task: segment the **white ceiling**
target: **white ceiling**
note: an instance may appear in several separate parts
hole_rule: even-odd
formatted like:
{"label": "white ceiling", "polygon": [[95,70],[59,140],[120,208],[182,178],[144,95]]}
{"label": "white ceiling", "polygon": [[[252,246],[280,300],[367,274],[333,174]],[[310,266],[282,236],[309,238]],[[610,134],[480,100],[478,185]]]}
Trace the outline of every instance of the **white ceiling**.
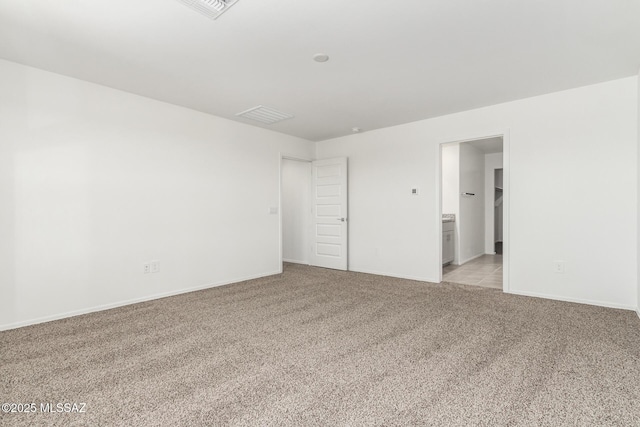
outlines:
{"label": "white ceiling", "polygon": [[[215,22],[172,0],[113,0],[103,1],[57,0],[0,0],[0,57],[250,124],[249,120],[236,118],[234,114],[260,104],[295,115],[292,119],[263,127],[317,141],[350,133],[353,127],[369,130],[632,75],[640,69],[640,0],[406,0],[402,2],[383,0],[264,1],[241,0]],[[313,54],[323,52],[331,57],[325,64],[312,61]]]}

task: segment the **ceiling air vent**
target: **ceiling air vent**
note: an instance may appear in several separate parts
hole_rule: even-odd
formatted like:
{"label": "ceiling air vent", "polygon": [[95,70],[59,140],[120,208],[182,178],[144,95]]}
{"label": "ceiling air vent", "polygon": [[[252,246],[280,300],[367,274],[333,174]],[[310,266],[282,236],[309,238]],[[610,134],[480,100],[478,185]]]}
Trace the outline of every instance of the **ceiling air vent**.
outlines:
{"label": "ceiling air vent", "polygon": [[239,0],[178,0],[179,2],[212,19],[216,19]]}
{"label": "ceiling air vent", "polygon": [[260,122],[266,124],[272,124],[284,120],[289,119],[294,117],[293,115],[285,113],[260,105],[259,106],[251,108],[235,115],[239,117],[242,117]]}

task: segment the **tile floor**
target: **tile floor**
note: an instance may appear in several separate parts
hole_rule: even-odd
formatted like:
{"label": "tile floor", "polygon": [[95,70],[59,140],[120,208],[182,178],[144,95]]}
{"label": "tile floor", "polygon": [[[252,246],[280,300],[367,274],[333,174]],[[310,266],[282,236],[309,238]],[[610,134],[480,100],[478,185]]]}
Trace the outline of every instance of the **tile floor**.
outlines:
{"label": "tile floor", "polygon": [[462,265],[450,265],[443,267],[443,281],[471,285],[502,289],[502,276],[503,272],[502,263],[502,255],[484,255]]}

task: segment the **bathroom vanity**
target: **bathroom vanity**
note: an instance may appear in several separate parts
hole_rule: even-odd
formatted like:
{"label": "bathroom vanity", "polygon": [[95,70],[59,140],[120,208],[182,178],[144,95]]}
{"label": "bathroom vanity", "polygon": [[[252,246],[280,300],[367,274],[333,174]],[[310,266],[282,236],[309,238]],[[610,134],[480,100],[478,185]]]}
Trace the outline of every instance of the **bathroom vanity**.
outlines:
{"label": "bathroom vanity", "polygon": [[443,265],[451,263],[454,259],[455,249],[455,241],[454,237],[455,233],[455,214],[443,214],[442,219],[442,263]]}

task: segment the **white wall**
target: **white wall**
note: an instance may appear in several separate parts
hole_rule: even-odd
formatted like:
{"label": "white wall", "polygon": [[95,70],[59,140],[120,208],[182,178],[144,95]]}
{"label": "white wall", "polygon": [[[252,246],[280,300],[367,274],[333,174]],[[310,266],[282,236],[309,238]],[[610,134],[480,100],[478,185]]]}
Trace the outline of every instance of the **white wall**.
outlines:
{"label": "white wall", "polygon": [[460,143],[460,193],[472,193],[474,196],[460,195],[460,217],[458,226],[460,238],[459,264],[463,264],[484,254],[485,238],[485,229],[484,210],[485,206],[484,169],[484,153],[469,143]]}
{"label": "white wall", "polygon": [[495,253],[495,229],[494,224],[495,181],[495,169],[499,169],[503,167],[503,153],[491,153],[485,155],[485,173],[484,177],[485,187],[485,253],[490,254]]}
{"label": "white wall", "polygon": [[311,162],[282,159],[282,208],[283,260],[289,262],[309,264],[311,217],[310,219],[311,196]]}
{"label": "white wall", "polygon": [[[511,292],[629,308],[637,306],[638,280],[637,259],[637,144],[638,77],[631,77],[604,83],[459,113],[317,143],[317,157],[348,156],[350,161],[350,269],[434,281],[439,277],[439,169],[439,143],[498,135],[507,132],[505,143],[505,176],[510,185],[510,246],[509,284]],[[566,273],[559,274],[553,272],[553,260],[566,261]],[[410,196],[409,188],[416,183],[423,189],[419,197]],[[383,248],[375,257],[373,247]]]}
{"label": "white wall", "polygon": [[[269,208],[279,206],[279,167],[281,152],[310,158],[314,153],[312,142],[214,117],[138,96],[0,60],[0,234],[0,327],[4,328],[181,291],[280,272],[279,245],[279,216],[268,214]],[[142,275],[142,263],[151,260],[160,260],[160,273]]]}
{"label": "white wall", "polygon": [[459,235],[460,213],[460,144],[455,143],[453,144],[442,144],[442,214],[455,214],[456,220],[454,230],[454,257],[453,264],[459,264],[459,254],[460,246]]}
{"label": "white wall", "polygon": [[[637,175],[638,179],[638,203],[637,217],[638,221],[637,228],[639,234],[638,237],[638,253],[637,262],[638,268],[637,291],[637,312],[640,317],[640,148],[638,150],[638,159],[637,163],[638,167]],[[637,122],[638,126],[637,130],[638,138],[638,147],[640,147],[640,84],[638,86],[638,94],[637,117]],[[640,70],[638,76],[638,81],[640,82]]]}
{"label": "white wall", "polygon": [[[279,272],[278,215],[267,215],[268,208],[278,206],[280,152],[307,158],[313,157],[313,143],[115,90],[0,60],[0,329],[206,286]],[[496,135],[508,130],[511,195],[510,283],[512,292],[623,307],[639,306],[638,219],[638,78],[633,77],[317,143],[317,157],[349,156],[350,168],[350,269],[434,281],[439,277],[439,143]],[[141,273],[143,261],[160,259],[160,273],[145,275]],[[566,260],[566,274],[552,274],[552,260]],[[420,196],[410,196],[410,187],[421,186]]]}
{"label": "white wall", "polygon": [[459,208],[460,180],[459,156],[460,152],[460,144],[442,144],[442,214],[458,214]]}

